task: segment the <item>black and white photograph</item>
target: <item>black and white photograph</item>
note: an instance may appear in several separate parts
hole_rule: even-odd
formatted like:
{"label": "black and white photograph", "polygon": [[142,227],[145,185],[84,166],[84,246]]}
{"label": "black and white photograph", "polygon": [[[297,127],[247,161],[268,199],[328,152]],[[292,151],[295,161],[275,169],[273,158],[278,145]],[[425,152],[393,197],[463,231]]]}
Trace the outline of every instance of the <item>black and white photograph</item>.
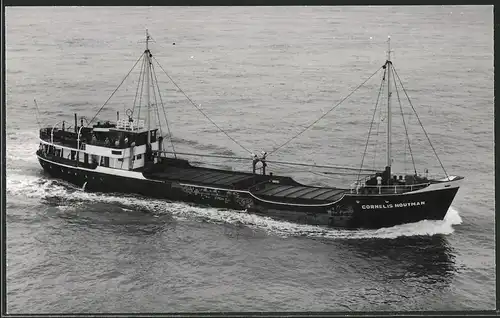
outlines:
{"label": "black and white photograph", "polygon": [[87,6],[5,7],[5,142],[6,301],[8,314],[113,313],[184,313],[425,312],[492,311],[496,309],[495,242],[494,86],[493,5],[303,6]]}

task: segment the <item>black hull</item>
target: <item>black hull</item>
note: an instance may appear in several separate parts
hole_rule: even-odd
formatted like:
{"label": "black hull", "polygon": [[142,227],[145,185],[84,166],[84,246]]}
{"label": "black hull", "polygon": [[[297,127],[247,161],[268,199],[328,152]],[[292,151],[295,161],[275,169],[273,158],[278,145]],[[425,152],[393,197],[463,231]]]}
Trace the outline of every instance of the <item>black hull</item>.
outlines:
{"label": "black hull", "polygon": [[250,191],[193,184],[184,184],[176,181],[148,179],[138,172],[121,175],[100,172],[95,169],[85,168],[56,163],[39,156],[39,161],[43,168],[50,176],[61,179],[93,192],[137,194],[152,198],[195,203],[214,207],[246,211],[279,219],[300,223],[345,228],[379,228],[420,221],[425,219],[430,220],[443,220],[459,187],[431,189],[425,191],[394,195],[359,195],[347,193],[334,202],[314,205],[308,205],[296,203],[278,203],[255,196]]}

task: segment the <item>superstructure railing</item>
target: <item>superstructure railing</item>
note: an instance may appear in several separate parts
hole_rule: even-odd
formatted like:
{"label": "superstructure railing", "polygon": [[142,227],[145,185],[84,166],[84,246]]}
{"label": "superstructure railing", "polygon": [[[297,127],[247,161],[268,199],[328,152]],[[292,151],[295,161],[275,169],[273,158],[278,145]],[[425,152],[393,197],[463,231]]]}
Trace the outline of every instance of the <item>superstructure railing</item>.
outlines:
{"label": "superstructure railing", "polygon": [[425,183],[411,184],[380,185],[358,185],[358,186],[354,184],[351,186],[350,193],[354,194],[390,194],[394,193],[395,194],[409,192],[417,190],[422,189],[430,185],[430,181]]}

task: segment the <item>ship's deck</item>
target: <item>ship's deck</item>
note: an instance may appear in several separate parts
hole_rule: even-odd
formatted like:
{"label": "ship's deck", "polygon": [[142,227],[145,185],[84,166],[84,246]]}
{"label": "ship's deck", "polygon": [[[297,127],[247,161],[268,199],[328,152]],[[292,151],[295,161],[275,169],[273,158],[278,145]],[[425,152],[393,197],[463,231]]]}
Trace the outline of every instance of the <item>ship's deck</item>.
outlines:
{"label": "ship's deck", "polygon": [[343,189],[317,187],[302,185],[294,181],[289,177],[254,175],[256,174],[233,171],[227,171],[198,167],[189,167],[170,166],[158,171],[147,174],[147,177],[158,180],[174,180],[179,182],[203,185],[209,187],[217,187],[229,189],[246,190],[250,191],[258,199],[279,202],[305,204],[315,204],[331,202],[340,199],[347,190]]}
{"label": "ship's deck", "polygon": [[340,199],[346,190],[342,189],[332,188],[317,187],[301,185],[283,185],[270,183],[266,183],[264,187],[256,191],[252,191],[252,194],[259,198],[276,201],[291,203],[308,203],[331,202]]}
{"label": "ship's deck", "polygon": [[198,184],[201,184],[209,186],[220,186],[230,188],[234,188],[236,184],[245,180],[250,180],[254,179],[254,175],[246,173],[240,172],[225,171],[191,167],[193,168],[168,167],[161,171],[153,173],[147,176],[154,179],[165,179]]}

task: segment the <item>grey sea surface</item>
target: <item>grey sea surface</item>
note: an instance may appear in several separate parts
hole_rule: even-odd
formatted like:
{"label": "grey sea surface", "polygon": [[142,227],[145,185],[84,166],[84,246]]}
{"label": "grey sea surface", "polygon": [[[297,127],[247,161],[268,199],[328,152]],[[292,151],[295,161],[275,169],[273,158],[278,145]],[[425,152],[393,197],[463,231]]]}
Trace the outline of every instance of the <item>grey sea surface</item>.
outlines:
{"label": "grey sea surface", "polygon": [[[350,7],[6,7],[7,217],[7,304],[9,313],[109,312],[464,310],[495,309],[493,113],[493,6],[458,6]],[[444,221],[425,221],[376,230],[340,230],[289,223],[246,213],[117,194],[90,193],[45,175],[36,158],[39,128],[33,98],[38,102],[41,123],[48,126],[63,120],[72,123],[73,112],[91,119],[143,52],[146,27],[156,41],[150,45],[155,58],[182,89],[216,123],[251,152],[271,151],[322,115],[382,66],[386,58],[387,36],[391,35],[392,61],[448,174],[466,177]],[[275,160],[359,167],[381,80],[381,72],[312,128],[271,156]],[[176,151],[243,156],[250,154],[222,134],[189,102],[160,69],[156,69]],[[398,87],[418,173],[444,174],[402,90]],[[132,107],[138,80],[137,67],[100,114],[98,120],[112,120]],[[397,98],[394,94],[394,169],[412,174],[413,166],[405,140]],[[354,176],[317,175],[297,168],[268,164],[271,172],[286,174],[309,184],[350,185]],[[384,167],[386,110],[381,106],[364,166]],[[250,170],[252,164],[219,159],[190,158],[206,164]]]}

